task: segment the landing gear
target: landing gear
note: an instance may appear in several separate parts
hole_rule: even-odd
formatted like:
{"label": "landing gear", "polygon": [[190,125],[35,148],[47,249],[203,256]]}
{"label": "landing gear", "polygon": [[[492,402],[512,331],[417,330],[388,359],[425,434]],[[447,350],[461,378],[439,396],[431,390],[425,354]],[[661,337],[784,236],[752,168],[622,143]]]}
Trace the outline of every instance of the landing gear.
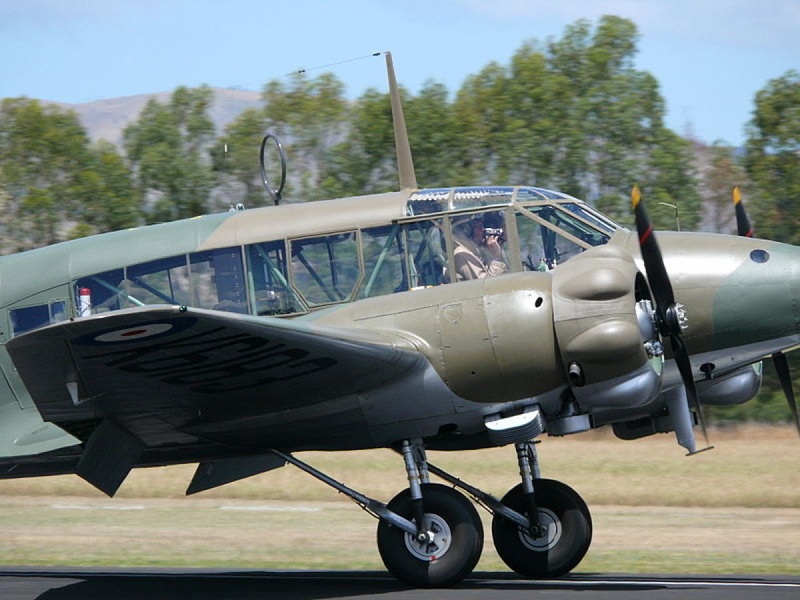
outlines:
{"label": "landing gear", "polygon": [[400,580],[418,587],[445,587],[460,581],[470,573],[479,560],[483,545],[483,526],[473,504],[460,493],[443,485],[429,483],[429,472],[426,454],[421,440],[405,440],[401,448],[410,488],[399,493],[386,507],[388,511],[413,523],[414,531],[400,529],[384,519],[379,522],[377,533],[378,548],[386,568]]}
{"label": "landing gear", "polygon": [[492,530],[495,547],[502,560],[518,574],[532,578],[556,578],[572,570],[584,557],[590,545],[592,534],[591,516],[585,503],[571,487],[557,481],[539,478],[538,460],[535,444],[530,442],[515,443],[521,481],[500,500],[460,480],[430,464],[426,466],[433,473],[465,491],[493,514]]}
{"label": "landing gear", "polygon": [[[500,501],[505,511],[495,511],[492,526],[493,538],[496,550],[503,561],[517,573],[530,578],[555,578],[569,572],[582,560],[590,545],[592,534],[592,525],[589,510],[579,495],[571,488],[561,482],[540,478],[535,443],[523,442],[515,444],[521,479],[521,483],[510,490]],[[520,516],[528,523],[521,525],[518,519],[508,519],[505,510]]]}
{"label": "landing gear", "polygon": [[[588,509],[578,494],[563,483],[539,478],[535,445],[529,442],[515,443],[522,482],[510,490],[501,500],[428,463],[422,440],[403,440],[401,448],[410,487],[401,492],[386,505],[362,494],[331,478],[291,455],[272,449],[274,455],[296,466],[351,498],[364,509],[378,518],[377,541],[379,552],[387,569],[400,580],[417,587],[444,587],[458,583],[472,572],[481,555],[484,538],[483,526],[472,503],[454,487],[462,490],[493,514],[492,530],[497,553],[510,568],[521,575],[533,578],[554,578],[567,573],[579,563],[587,551],[591,540],[592,524]],[[448,482],[452,487],[428,482],[430,472]]]}
{"label": "landing gear", "polygon": [[[536,536],[527,528],[521,527],[496,513],[492,522],[492,531],[495,548],[505,564],[517,573],[529,578],[555,578],[567,573],[580,563],[591,543],[592,525],[589,510],[579,495],[570,487],[560,482],[546,479],[536,479],[535,484],[535,496],[540,530]],[[529,513],[522,483],[510,490],[501,500],[504,505],[528,517]]]}
{"label": "landing gear", "polygon": [[[480,558],[483,546],[483,528],[479,517],[472,503],[461,493],[440,484],[423,484],[421,490],[424,503],[423,535],[409,534],[383,520],[378,523],[377,534],[378,549],[386,568],[397,578],[411,585],[421,587],[443,587],[455,584],[471,573]],[[389,502],[387,509],[416,523],[413,513],[410,490],[406,489]]]}

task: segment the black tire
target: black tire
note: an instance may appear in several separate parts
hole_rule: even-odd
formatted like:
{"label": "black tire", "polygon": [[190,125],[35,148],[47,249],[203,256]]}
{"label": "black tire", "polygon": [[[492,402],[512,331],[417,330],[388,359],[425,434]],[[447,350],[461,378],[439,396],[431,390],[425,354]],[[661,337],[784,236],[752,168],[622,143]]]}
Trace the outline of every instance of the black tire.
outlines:
{"label": "black tire", "polygon": [[[497,514],[493,517],[492,528],[494,544],[499,555],[506,565],[518,574],[531,578],[556,578],[568,573],[578,565],[585,555],[591,543],[592,533],[591,515],[584,501],[572,488],[558,481],[543,479],[533,481],[540,522],[548,528],[548,534],[543,538],[535,539],[515,524]],[[524,502],[522,485],[520,484],[510,490],[502,499],[503,504],[527,516],[528,512]]]}
{"label": "black tire", "polygon": [[[382,520],[378,523],[377,534],[378,550],[387,569],[398,579],[415,587],[446,587],[458,583],[470,574],[479,560],[482,551],[484,536],[482,523],[473,505],[465,496],[451,488],[438,484],[422,484],[423,509],[431,529],[438,533],[436,543],[423,546],[416,542],[413,536]],[[410,502],[410,491],[406,489],[393,498],[387,506],[391,511],[414,522]]]}

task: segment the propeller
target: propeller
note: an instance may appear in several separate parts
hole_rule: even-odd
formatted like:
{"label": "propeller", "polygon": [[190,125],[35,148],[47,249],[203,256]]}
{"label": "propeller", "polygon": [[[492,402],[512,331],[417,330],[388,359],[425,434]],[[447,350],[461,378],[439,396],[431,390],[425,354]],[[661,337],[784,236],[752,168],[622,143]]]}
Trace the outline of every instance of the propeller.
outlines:
{"label": "propeller", "polygon": [[690,455],[710,448],[704,416],[695,385],[689,354],[682,339],[682,334],[688,323],[683,306],[675,301],[674,294],[659,246],[653,233],[653,227],[643,204],[638,186],[634,186],[631,196],[632,204],[635,216],[640,248],[651,291],[655,301],[660,333],[669,337],[674,358],[683,382],[688,404],[694,408],[707,446],[699,451],[688,447]]}
{"label": "propeller", "polygon": [[773,362],[782,388],[792,413],[793,419],[799,435],[800,433],[800,417],[798,414],[798,409],[796,399],[794,394],[790,371],[787,356],[783,353],[777,353],[772,355]]}
{"label": "propeller", "polygon": [[739,187],[735,186],[733,189],[733,201],[735,208],[738,235],[744,237],[753,238],[753,230],[747,213],[743,204]]}
{"label": "propeller", "polygon": [[[793,421],[800,435],[800,416],[798,416],[798,407],[793,388],[788,360],[784,353],[779,352],[772,355],[772,360],[782,388],[793,417]],[[738,186],[733,188],[733,200],[735,208],[738,234],[740,236],[749,238],[753,237],[753,230],[747,213],[741,198],[741,193]]]}

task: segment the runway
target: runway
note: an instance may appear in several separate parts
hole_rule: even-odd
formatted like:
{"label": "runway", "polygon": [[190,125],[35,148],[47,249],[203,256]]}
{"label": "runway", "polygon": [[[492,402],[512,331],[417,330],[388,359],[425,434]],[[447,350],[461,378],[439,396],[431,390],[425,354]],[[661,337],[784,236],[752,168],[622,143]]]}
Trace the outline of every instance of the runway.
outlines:
{"label": "runway", "polygon": [[649,600],[703,600],[796,599],[800,594],[800,577],[714,576],[710,577],[642,575],[578,575],[563,579],[535,581],[520,579],[505,573],[476,573],[455,588],[443,590],[411,590],[383,572],[318,572],[174,569],[137,569],[115,570],[20,568],[0,570],[0,599],[9,600],[88,600],[113,598],[117,600],[191,598],[195,600],[251,599],[300,600],[356,599],[475,600],[518,600],[541,596],[551,600],[574,599],[577,595],[594,600],[644,599]]}

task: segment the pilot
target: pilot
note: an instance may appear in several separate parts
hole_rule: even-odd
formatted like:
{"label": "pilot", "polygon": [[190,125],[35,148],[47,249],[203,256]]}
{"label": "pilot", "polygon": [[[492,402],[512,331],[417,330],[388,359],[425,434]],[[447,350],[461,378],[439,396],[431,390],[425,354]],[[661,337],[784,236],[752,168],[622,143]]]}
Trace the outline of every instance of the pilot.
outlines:
{"label": "pilot", "polygon": [[508,270],[508,266],[503,257],[503,250],[501,244],[501,236],[494,232],[487,236],[482,215],[477,215],[457,225],[454,231],[454,239],[455,243],[454,254],[455,267],[458,280],[482,279],[488,276],[497,275]]}

